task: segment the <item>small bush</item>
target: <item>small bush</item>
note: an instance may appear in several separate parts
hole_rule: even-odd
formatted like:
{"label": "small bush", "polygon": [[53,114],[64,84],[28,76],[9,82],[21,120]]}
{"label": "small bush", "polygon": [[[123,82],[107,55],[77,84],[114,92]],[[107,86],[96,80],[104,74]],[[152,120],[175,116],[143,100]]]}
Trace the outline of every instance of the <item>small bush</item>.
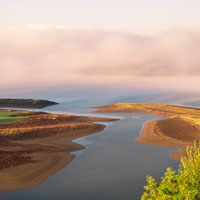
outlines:
{"label": "small bush", "polygon": [[182,158],[181,160],[181,164],[179,169],[177,173],[170,168],[168,168],[164,176],[164,177],[161,178],[161,182],[157,183],[155,179],[151,176],[147,176],[147,183],[149,184],[144,187],[146,191],[147,192],[144,192],[141,199],[144,200],[200,200],[200,142],[198,145],[195,141],[193,146],[187,147],[187,156]]}

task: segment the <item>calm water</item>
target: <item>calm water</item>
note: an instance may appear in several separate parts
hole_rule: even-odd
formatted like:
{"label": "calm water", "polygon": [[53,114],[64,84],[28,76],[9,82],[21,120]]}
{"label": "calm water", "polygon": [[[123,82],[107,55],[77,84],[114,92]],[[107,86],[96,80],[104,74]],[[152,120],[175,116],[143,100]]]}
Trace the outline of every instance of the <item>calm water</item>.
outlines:
{"label": "calm water", "polygon": [[[160,119],[156,116],[140,114],[92,114],[90,109],[84,108],[91,105],[100,105],[101,99],[94,99],[90,101],[86,100],[63,101],[62,104],[46,108],[45,111],[60,113],[70,113],[86,115],[94,115],[120,118],[122,120],[110,123],[106,123],[107,126],[105,130],[99,133],[82,138],[76,139],[75,142],[85,145],[86,149],[81,151],[75,152],[76,157],[71,163],[56,174],[48,179],[48,181],[35,188],[0,195],[1,200],[61,200],[139,200],[146,180],[146,175],[151,175],[158,179],[162,176],[167,167],[178,168],[178,163],[170,157],[170,151],[175,150],[171,148],[139,144],[138,145],[135,141],[139,135],[143,126],[144,122],[155,119]],[[156,101],[156,98],[138,97],[118,97],[118,99],[104,98],[104,103],[113,103],[117,101],[122,102],[152,101]],[[175,101],[171,96],[171,102],[169,98],[164,100],[157,95],[157,102],[165,102],[181,104],[181,98],[174,97]],[[133,116],[141,116],[136,120],[131,119]],[[193,105],[193,103],[188,101],[187,105]],[[195,100],[195,105],[198,105]]]}

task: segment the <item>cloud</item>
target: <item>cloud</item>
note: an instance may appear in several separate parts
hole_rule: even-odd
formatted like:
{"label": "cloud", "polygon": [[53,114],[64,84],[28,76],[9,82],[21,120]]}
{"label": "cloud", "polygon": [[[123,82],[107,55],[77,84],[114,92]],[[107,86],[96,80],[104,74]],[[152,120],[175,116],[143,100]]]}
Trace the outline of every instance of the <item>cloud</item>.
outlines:
{"label": "cloud", "polygon": [[26,30],[27,29],[39,31],[42,31],[54,29],[63,30],[67,30],[71,29],[70,27],[62,25],[58,25],[54,26],[48,25],[44,24],[46,25],[30,24],[26,24],[28,25],[25,25]]}
{"label": "cloud", "polygon": [[104,54],[105,57],[97,63],[93,63],[83,69],[81,72],[85,73],[89,73],[95,74],[99,76],[103,75],[112,76],[122,75],[131,76],[175,76],[184,76],[195,75],[199,76],[200,66],[200,42],[200,33],[187,32],[181,31],[173,32],[173,31],[158,36],[153,38],[144,38],[138,41],[133,34],[132,40],[127,35],[123,35],[123,42],[116,39],[114,45],[108,41],[107,45],[112,47],[103,49],[103,54],[101,51],[94,55],[95,57],[97,54],[97,61],[99,55]]}
{"label": "cloud", "polygon": [[67,27],[57,26],[52,27],[44,26],[29,25],[25,27],[17,27],[2,29],[0,33],[0,74],[2,75],[0,82],[1,87],[17,85],[21,86],[26,85],[39,85],[43,84],[50,85],[59,85],[76,83],[93,84],[129,84],[143,83],[147,86],[152,85],[157,85],[159,80],[161,85],[169,85],[174,81],[178,80],[184,82],[192,77],[200,77],[200,31],[186,30],[179,30],[166,32],[156,36],[150,36],[138,35],[131,33],[125,33],[117,31],[109,31],[73,30]]}

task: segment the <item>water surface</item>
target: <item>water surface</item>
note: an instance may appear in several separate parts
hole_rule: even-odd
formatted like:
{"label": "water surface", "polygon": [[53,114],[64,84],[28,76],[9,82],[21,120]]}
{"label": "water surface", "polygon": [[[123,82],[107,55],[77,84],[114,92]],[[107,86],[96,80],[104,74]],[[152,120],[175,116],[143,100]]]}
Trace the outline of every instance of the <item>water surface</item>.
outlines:
{"label": "water surface", "polygon": [[172,159],[169,155],[170,148],[138,144],[135,141],[139,135],[144,122],[154,119],[158,119],[158,117],[149,115],[139,114],[140,119],[136,120],[132,120],[133,114],[119,114],[123,119],[115,122],[109,123],[104,131],[93,135],[75,140],[75,142],[85,145],[87,149],[75,153],[77,156],[75,160],[52,177],[45,183],[37,187],[32,189],[5,194],[0,196],[1,199],[9,200],[14,199],[19,200],[32,199],[30,200],[45,199],[51,200],[55,199],[64,200],[68,199],[73,200],[102,200],[121,199],[125,200],[134,199],[140,199],[147,174],[152,175],[158,178],[164,173],[166,167],[170,166],[176,169],[177,167],[177,162]]}
{"label": "water surface", "polygon": [[[54,175],[41,185],[31,189],[3,194],[0,195],[1,200],[53,200],[57,199],[62,200],[130,200],[139,200],[143,191],[143,187],[146,183],[146,175],[151,175],[158,179],[163,175],[167,167],[178,168],[179,163],[171,158],[170,151],[176,150],[171,148],[156,146],[139,144],[135,142],[140,133],[144,123],[149,120],[160,119],[160,117],[146,114],[111,114],[91,113],[91,109],[85,107],[90,106],[101,105],[101,99],[96,98],[91,100],[85,100],[63,101],[63,103],[44,109],[44,111],[59,113],[66,113],[120,118],[121,120],[105,124],[107,125],[104,131],[82,138],[77,139],[74,141],[87,147],[84,151],[72,152],[77,156],[70,164]],[[113,98],[104,99],[103,104],[119,102],[156,102],[156,97],[148,96],[139,97],[121,96],[117,98]],[[176,97],[172,98],[165,98],[161,95],[157,97],[157,102],[191,105],[199,106],[198,102],[181,102],[181,98]],[[141,118],[133,120],[132,116],[138,116]]]}

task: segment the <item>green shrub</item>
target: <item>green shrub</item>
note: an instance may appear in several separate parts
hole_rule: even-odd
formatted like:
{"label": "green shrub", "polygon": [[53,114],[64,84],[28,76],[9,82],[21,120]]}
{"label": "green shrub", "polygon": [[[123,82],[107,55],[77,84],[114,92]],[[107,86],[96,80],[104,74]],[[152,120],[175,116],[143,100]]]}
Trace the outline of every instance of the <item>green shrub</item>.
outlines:
{"label": "green shrub", "polygon": [[195,141],[193,146],[187,147],[187,156],[182,158],[181,159],[181,164],[179,169],[177,173],[170,168],[168,168],[164,176],[164,177],[161,178],[161,182],[157,183],[155,179],[151,176],[147,176],[147,183],[149,184],[144,187],[146,191],[147,192],[144,192],[141,199],[144,200],[200,200],[200,143],[198,144],[197,145]]}

